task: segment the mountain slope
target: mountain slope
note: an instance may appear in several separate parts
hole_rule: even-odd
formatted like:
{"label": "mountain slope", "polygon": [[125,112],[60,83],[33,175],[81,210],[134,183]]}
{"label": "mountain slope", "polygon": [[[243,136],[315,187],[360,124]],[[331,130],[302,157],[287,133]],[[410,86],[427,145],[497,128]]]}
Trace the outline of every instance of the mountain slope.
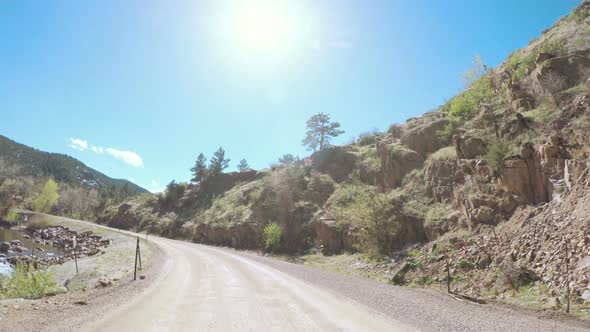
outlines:
{"label": "mountain slope", "polygon": [[0,135],[0,160],[2,163],[0,169],[0,173],[5,172],[9,169],[17,175],[22,176],[45,177],[52,177],[57,181],[74,185],[83,185],[98,189],[106,189],[113,186],[119,189],[127,185],[131,193],[147,193],[147,190],[127,180],[111,178],[102,173],[91,168],[74,158],[63,154],[44,152],[16,142],[4,136]]}

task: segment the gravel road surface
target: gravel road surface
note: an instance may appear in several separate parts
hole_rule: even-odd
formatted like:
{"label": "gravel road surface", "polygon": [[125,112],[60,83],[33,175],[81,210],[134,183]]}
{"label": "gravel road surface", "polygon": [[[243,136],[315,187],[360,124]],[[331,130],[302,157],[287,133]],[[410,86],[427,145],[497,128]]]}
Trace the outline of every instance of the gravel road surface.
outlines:
{"label": "gravel road surface", "polygon": [[324,271],[237,251],[154,237],[152,239],[164,253],[164,261],[159,277],[141,294],[132,301],[106,313],[102,319],[86,325],[82,330],[89,331],[535,331],[590,331],[590,325],[580,321],[544,319],[534,314],[497,305],[483,305],[455,300],[445,294],[399,287]]}

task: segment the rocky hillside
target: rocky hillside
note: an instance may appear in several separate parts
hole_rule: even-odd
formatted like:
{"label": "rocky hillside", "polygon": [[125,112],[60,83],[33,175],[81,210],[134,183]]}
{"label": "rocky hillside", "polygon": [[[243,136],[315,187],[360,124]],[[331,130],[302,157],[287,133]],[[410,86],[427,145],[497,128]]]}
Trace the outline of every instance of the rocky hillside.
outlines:
{"label": "rocky hillside", "polygon": [[62,154],[52,153],[40,151],[19,143],[15,142],[4,136],[0,135],[0,175],[13,177],[17,176],[48,177],[53,177],[57,182],[65,183],[76,186],[83,185],[97,189],[106,189],[110,187],[114,187],[119,190],[126,185],[131,193],[147,193],[147,190],[129,181],[111,178],[85,165],[76,159]]}
{"label": "rocky hillside", "polygon": [[[533,282],[551,295],[560,294],[569,282],[576,297],[590,298],[587,263],[590,258],[589,216],[585,199],[588,195],[588,159],[590,147],[590,2],[586,1],[527,46],[510,55],[504,63],[493,69],[475,68],[468,88],[434,111],[390,127],[387,133],[366,135],[352,144],[325,149],[300,162],[266,171],[222,174],[197,185],[171,183],[165,194],[157,197],[137,199],[106,213],[100,221],[116,226],[148,229],[170,236],[180,236],[199,242],[243,248],[262,248],[264,244],[264,226],[278,222],[282,231],[280,250],[294,252],[316,247],[327,253],[358,251],[374,256],[395,257],[394,262],[385,264],[394,282],[441,282],[447,258],[454,274],[458,276],[454,288],[479,295],[493,293],[498,296]],[[566,277],[565,264],[568,260],[572,273]]]}

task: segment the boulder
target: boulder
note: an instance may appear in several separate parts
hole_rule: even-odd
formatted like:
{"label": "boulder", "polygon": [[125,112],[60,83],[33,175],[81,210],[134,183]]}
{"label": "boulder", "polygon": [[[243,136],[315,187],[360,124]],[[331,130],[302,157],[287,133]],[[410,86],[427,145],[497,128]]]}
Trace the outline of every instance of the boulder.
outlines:
{"label": "boulder", "polygon": [[466,136],[468,137],[464,137],[460,140],[460,144],[459,146],[464,160],[465,159],[474,159],[482,156],[486,154],[487,150],[487,146],[486,142],[479,138]]}
{"label": "boulder", "polygon": [[477,222],[479,224],[494,224],[495,216],[495,212],[491,207],[487,206],[482,206],[478,208],[476,208],[473,212],[473,221]]}
{"label": "boulder", "polygon": [[321,217],[313,220],[309,225],[314,235],[314,245],[318,248],[322,248],[324,254],[332,254],[339,253],[343,251],[354,251],[353,243],[355,243],[357,239],[352,229],[349,224],[340,224],[335,220],[328,217]]}
{"label": "boulder", "polygon": [[14,251],[20,253],[26,252],[28,249],[26,247],[22,246],[17,246],[13,247]]}
{"label": "boulder", "polygon": [[0,252],[4,252],[5,253],[11,250],[11,246],[10,242],[1,242],[0,245]]}
{"label": "boulder", "polygon": [[97,285],[104,288],[112,285],[112,281],[110,279],[106,278],[99,278]]}
{"label": "boulder", "polygon": [[414,169],[421,167],[423,163],[423,158],[416,152],[404,146],[396,144],[382,144],[378,146],[380,158],[380,168],[379,183],[374,184],[380,184],[384,189],[389,190],[393,189],[401,185],[404,176]]}
{"label": "boulder", "polygon": [[445,146],[437,134],[437,132],[445,128],[449,124],[449,120],[446,117],[441,119],[433,119],[433,120],[406,131],[399,142],[422,155],[434,152]]}
{"label": "boulder", "polygon": [[138,225],[139,222],[137,217],[132,209],[132,205],[124,203],[120,206],[117,213],[112,217],[108,224],[111,227],[122,229],[130,229]]}
{"label": "boulder", "polygon": [[532,89],[534,94],[541,96],[548,94],[558,98],[560,92],[564,90],[585,82],[590,75],[590,50],[584,50],[546,59],[538,64],[536,69],[531,73],[532,81]]}

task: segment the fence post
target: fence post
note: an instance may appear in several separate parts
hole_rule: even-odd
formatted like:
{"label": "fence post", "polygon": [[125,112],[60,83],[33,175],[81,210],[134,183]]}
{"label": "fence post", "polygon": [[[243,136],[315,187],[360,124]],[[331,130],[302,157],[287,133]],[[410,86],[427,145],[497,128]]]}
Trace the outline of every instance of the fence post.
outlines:
{"label": "fence post", "polygon": [[75,236],[74,235],[72,243],[73,247],[74,261],[75,259],[76,274],[78,274],[79,273],[77,259],[76,246],[77,248],[77,237]]}
{"label": "fence post", "polygon": [[565,242],[565,255],[566,275],[566,313],[570,313],[570,289],[569,282],[570,284],[569,269],[568,246]]}
{"label": "fence post", "polygon": [[139,237],[138,239],[137,252],[139,260],[139,270],[142,270],[142,264],[141,253],[141,249],[139,245]]}
{"label": "fence post", "polygon": [[447,281],[447,291],[450,295],[451,291],[451,279],[450,270],[450,266],[448,258],[446,259],[446,263]]}
{"label": "fence post", "polygon": [[135,259],[134,276],[134,282],[137,278],[137,271],[138,259],[139,241],[139,236],[137,237],[136,252]]}
{"label": "fence post", "polygon": [[74,251],[74,257],[76,270],[76,274],[80,273],[79,272],[77,260],[77,254],[75,250]]}

